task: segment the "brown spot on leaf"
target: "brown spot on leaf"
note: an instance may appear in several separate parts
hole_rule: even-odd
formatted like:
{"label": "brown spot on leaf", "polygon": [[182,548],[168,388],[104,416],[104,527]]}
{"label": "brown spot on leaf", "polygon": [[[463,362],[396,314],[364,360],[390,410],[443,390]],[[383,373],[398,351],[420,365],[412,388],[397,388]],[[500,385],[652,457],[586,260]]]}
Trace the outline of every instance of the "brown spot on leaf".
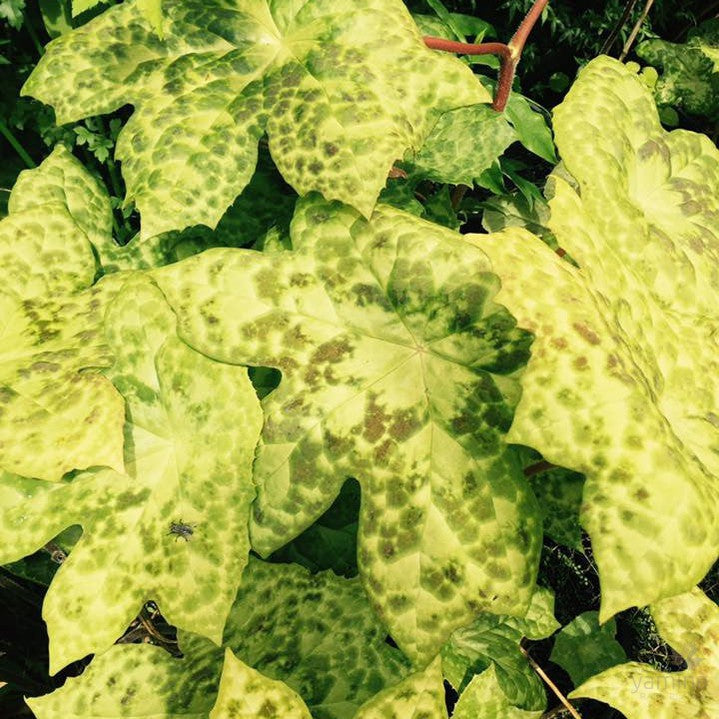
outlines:
{"label": "brown spot on leaf", "polygon": [[575,322],[573,326],[578,333],[589,343],[593,345],[596,345],[600,343],[600,339],[598,335],[584,323]]}

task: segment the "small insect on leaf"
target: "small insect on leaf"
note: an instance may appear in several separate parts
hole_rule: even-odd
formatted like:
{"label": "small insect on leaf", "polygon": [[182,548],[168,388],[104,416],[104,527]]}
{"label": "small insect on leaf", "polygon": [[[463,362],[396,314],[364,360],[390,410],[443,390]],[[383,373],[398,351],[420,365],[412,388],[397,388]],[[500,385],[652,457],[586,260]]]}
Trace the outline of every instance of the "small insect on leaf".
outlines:
{"label": "small insect on leaf", "polygon": [[170,531],[167,533],[176,535],[176,540],[181,537],[187,542],[194,533],[194,528],[198,525],[185,523],[181,520],[170,523]]}

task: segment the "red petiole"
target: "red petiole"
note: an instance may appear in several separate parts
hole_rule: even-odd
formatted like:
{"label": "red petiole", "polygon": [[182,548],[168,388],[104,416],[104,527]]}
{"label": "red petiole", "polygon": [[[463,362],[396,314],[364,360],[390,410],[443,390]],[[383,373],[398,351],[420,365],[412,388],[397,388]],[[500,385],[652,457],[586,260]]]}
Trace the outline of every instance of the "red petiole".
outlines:
{"label": "red petiole", "polygon": [[502,112],[505,108],[509,97],[516,68],[529,35],[544,9],[547,5],[549,0],[535,0],[534,4],[511,39],[508,44],[495,42],[476,44],[458,42],[430,36],[424,37],[425,44],[432,49],[468,55],[494,54],[498,56],[500,61],[500,69],[499,78],[492,107],[498,112]]}

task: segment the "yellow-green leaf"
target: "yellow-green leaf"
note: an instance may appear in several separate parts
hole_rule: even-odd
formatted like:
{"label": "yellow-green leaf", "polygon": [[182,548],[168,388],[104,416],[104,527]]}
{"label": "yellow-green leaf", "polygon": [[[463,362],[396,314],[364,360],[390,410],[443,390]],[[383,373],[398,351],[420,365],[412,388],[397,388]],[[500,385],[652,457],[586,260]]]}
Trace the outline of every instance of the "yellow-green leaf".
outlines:
{"label": "yellow-green leaf", "polygon": [[283,682],[270,679],[236,658],[230,649],[226,649],[224,665],[220,682],[217,700],[208,719],[312,719],[309,711],[300,696]]}
{"label": "yellow-green leaf", "polygon": [[362,487],[358,556],[361,575],[374,604],[402,650],[419,663],[432,659],[453,629],[468,623],[480,611],[524,615],[532,595],[539,543],[538,510],[522,474],[518,456],[503,439],[517,398],[516,374],[528,355],[528,335],[517,331],[512,317],[492,300],[499,284],[484,254],[455,233],[386,206],[379,206],[369,223],[353,210],[313,198],[300,201],[292,226],[295,251],[269,255],[238,249],[212,250],[152,273],[178,315],[180,336],[200,352],[221,361],[275,367],[283,373],[280,387],[263,400],[265,422],[253,472],[259,493],[253,511],[251,534],[254,549],[265,556],[295,537],[329,507],[347,476],[356,476]]}
{"label": "yellow-green leaf", "polygon": [[59,124],[133,105],[136,111],[118,137],[117,152],[127,184],[129,198],[141,210],[143,238],[202,223],[213,227],[250,179],[257,160],[257,141],[266,132],[271,155],[287,181],[302,195],[314,189],[370,214],[394,161],[419,148],[441,112],[490,99],[468,67],[455,58],[428,49],[402,0],[311,0],[307,2],[255,0],[164,0],[162,39],[131,0],[115,6],[82,27],[51,42],[22,91],[54,106]]}
{"label": "yellow-green leaf", "polygon": [[689,589],[705,575],[719,554],[719,169],[719,152],[707,137],[682,130],[667,133],[661,127],[650,92],[640,79],[618,62],[602,56],[587,65],[555,115],[555,133],[563,160],[576,185],[555,175],[549,227],[579,268],[565,261],[534,236],[518,231],[476,238],[504,282],[498,298],[536,338],[509,440],[536,448],[548,461],[586,474],[581,520],[591,537],[602,586],[601,621],[632,605],[642,606]]}
{"label": "yellow-green leaf", "polygon": [[646,664],[632,662],[611,668],[588,680],[572,693],[571,697],[590,697],[610,704],[618,709],[629,719],[712,719],[719,715],[719,608],[700,589],[696,588],[690,592],[657,602],[650,610],[661,636],[685,658],[687,670],[670,673],[662,672]]}

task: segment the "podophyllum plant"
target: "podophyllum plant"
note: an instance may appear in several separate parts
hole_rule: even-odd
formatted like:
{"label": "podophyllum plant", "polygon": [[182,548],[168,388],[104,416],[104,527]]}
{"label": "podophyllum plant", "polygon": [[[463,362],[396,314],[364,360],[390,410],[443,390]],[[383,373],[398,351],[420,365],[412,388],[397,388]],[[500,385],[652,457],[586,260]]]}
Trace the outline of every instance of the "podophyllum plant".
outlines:
{"label": "podophyllum plant", "polygon": [[[600,574],[602,624],[627,607],[649,605],[659,631],[688,662],[682,674],[665,674],[638,662],[626,664],[593,615],[564,629],[555,653],[581,685],[574,694],[607,700],[633,719],[716,716],[719,712],[719,610],[696,586],[719,555],[719,151],[702,134],[662,130],[650,91],[632,70],[605,56],[590,62],[553,115],[560,160],[548,181],[549,213],[544,240],[516,226],[488,235],[462,235],[416,216],[403,193],[380,195],[396,162],[410,177],[471,183],[505,150],[515,131],[485,107],[492,99],[465,62],[437,50],[488,51],[422,36],[400,0],[232,0],[165,0],[160,27],[130,0],[52,42],[23,90],[53,106],[61,123],[134,106],[116,144],[129,196],[141,212],[142,232],[122,248],[112,238],[112,212],[105,188],[62,146],[18,180],[0,228],[0,563],[16,562],[52,541],[69,552],[45,598],[52,674],[88,654],[96,654],[86,673],[49,695],[27,701],[38,718],[132,716],[377,718],[446,717],[444,678],[460,693],[453,717],[540,717],[547,704],[541,685],[522,654],[520,640],[545,638],[557,630],[551,591],[535,586],[542,531],[575,533],[577,473],[585,475],[580,520],[589,535]],[[266,560],[307,530],[322,538],[312,550],[319,566],[336,567],[337,534],[353,537],[349,477],[361,487],[355,578]],[[176,628],[181,659],[156,645],[116,643],[150,599]],[[503,108],[526,33],[545,3],[540,2],[501,55],[504,65],[493,105]],[[525,476],[549,467],[556,500],[551,523]],[[300,197],[294,203],[265,153],[255,174],[262,138],[278,171]],[[595,653],[565,651],[577,637]],[[466,148],[484,148],[481,163]]]}

